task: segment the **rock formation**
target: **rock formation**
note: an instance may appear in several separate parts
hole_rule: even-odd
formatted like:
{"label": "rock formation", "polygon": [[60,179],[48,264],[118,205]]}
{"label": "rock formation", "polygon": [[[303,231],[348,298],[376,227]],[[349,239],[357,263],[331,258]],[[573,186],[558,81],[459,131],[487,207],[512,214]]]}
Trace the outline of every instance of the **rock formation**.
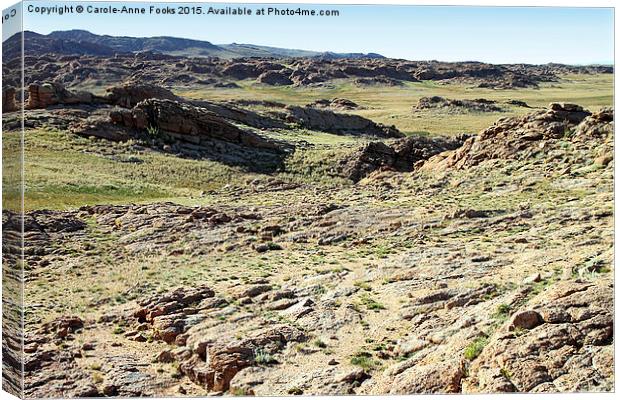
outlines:
{"label": "rock formation", "polygon": [[429,138],[422,136],[410,136],[388,144],[381,142],[372,142],[365,145],[346,159],[341,161],[342,175],[353,181],[357,182],[374,171],[381,169],[389,169],[404,172],[413,170],[416,163],[428,159],[432,156],[446,151],[456,149],[462,145],[467,137],[447,138]]}
{"label": "rock formation", "polygon": [[10,112],[17,111],[18,107],[15,100],[16,90],[12,87],[7,87],[3,89],[2,96],[2,112]]}
{"label": "rock formation", "polygon": [[148,99],[139,103],[132,110],[115,111],[110,114],[112,122],[119,125],[140,130],[151,130],[153,135],[169,135],[175,139],[190,143],[201,144],[214,139],[249,147],[254,148],[280,151],[281,147],[274,142],[263,138],[253,133],[238,128],[214,113],[191,105],[169,100]]}
{"label": "rock formation", "polygon": [[68,90],[61,84],[54,82],[44,82],[46,83],[38,84],[34,83],[28,86],[28,100],[26,108],[30,109],[45,108],[59,104],[69,104],[92,103],[94,100],[93,94],[86,92],[72,92]]}
{"label": "rock formation", "polygon": [[453,112],[499,112],[504,110],[494,101],[485,99],[461,100],[448,99],[438,96],[431,97],[424,97],[419,100],[417,105],[414,107],[414,111],[429,109],[440,109]]}
{"label": "rock formation", "polygon": [[387,138],[397,138],[405,136],[393,126],[386,126],[357,115],[335,113],[328,110],[322,110],[310,107],[286,106],[283,111],[284,112],[286,121],[294,123],[306,129],[316,130],[345,135],[372,136]]}
{"label": "rock formation", "polygon": [[178,100],[180,99],[169,90],[152,84],[126,83],[121,85],[111,87],[106,89],[107,95],[107,101],[113,104],[126,108],[131,108],[133,107],[142,101],[149,99]]}
{"label": "rock formation", "polygon": [[[545,141],[556,141],[562,138],[571,139],[573,128],[592,114],[578,105],[563,103],[552,103],[547,109],[519,117],[503,118],[499,120],[493,125],[476,136],[466,140],[462,147],[452,152],[447,152],[430,159],[428,163],[423,166],[424,169],[461,169],[476,165],[486,160],[497,159],[509,159],[544,149]],[[603,110],[576,131],[609,132],[610,128],[604,127],[611,117],[609,110]]]}

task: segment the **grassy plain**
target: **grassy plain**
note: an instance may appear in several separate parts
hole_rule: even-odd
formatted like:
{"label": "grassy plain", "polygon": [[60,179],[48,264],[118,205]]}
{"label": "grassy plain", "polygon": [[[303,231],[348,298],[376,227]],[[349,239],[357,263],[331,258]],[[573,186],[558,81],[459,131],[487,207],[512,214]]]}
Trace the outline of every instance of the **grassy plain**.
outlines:
{"label": "grassy plain", "polygon": [[511,99],[524,101],[532,107],[545,107],[551,102],[567,102],[576,103],[592,111],[613,104],[613,74],[600,74],[598,75],[565,75],[557,82],[544,83],[537,89],[523,89],[501,90],[481,88],[474,88],[466,84],[443,84],[431,81],[408,83],[401,87],[358,87],[349,82],[337,82],[330,86],[311,88],[306,87],[274,86],[258,85],[250,81],[239,82],[240,88],[189,89],[179,88],[178,93],[189,98],[220,101],[237,99],[278,101],[288,104],[305,105],[317,99],[340,97],[354,101],[366,109],[353,112],[378,122],[395,126],[406,134],[419,133],[427,133],[435,135],[448,135],[476,132],[487,127],[502,116],[529,113],[530,109],[521,107],[507,106],[507,111],[498,113],[445,114],[433,112],[412,113],[412,108],[421,97],[438,96],[454,99],[468,99],[483,98],[503,102]]}

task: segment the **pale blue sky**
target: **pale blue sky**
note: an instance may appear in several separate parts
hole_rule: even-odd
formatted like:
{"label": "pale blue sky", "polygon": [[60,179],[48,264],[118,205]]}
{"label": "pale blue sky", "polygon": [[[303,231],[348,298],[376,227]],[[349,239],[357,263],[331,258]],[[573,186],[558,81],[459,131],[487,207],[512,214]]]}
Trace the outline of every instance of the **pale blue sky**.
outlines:
{"label": "pale blue sky", "polygon": [[[84,29],[99,34],[134,36],[171,36],[205,40],[218,44],[235,42],[322,51],[347,52],[377,52],[389,57],[422,60],[466,61],[471,60],[499,63],[517,62],[532,63],[556,62],[578,64],[613,62],[613,35],[614,15],[612,8],[489,7],[385,6],[305,5],[276,5],[281,7],[316,9],[339,9],[339,17],[262,16],[112,15],[77,14],[58,16],[40,15],[27,12],[27,4],[50,6],[70,4],[70,2],[30,1],[24,5],[24,28],[46,34],[55,30]],[[113,5],[148,6],[153,3],[137,3],[75,2],[72,4]],[[246,6],[254,10],[270,5],[250,4]],[[206,3],[202,7],[212,6],[220,8],[227,4]],[[236,7],[244,4],[228,4]],[[174,6],[182,3],[167,3]]]}

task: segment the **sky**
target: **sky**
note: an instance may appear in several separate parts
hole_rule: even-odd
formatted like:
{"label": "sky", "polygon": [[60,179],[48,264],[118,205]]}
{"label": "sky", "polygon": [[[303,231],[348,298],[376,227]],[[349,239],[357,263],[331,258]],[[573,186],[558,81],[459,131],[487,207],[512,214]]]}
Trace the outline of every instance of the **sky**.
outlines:
{"label": "sky", "polygon": [[[612,8],[493,7],[433,6],[374,6],[277,4],[272,7],[338,10],[340,16],[255,16],[257,9],[270,7],[266,4],[242,4],[202,3],[203,10],[228,6],[249,8],[254,11],[252,16],[212,15],[158,15],[147,13],[152,3],[24,1],[24,29],[46,34],[56,30],[83,29],[98,34],[147,37],[154,36],[171,36],[203,40],[218,44],[234,42],[319,51],[378,53],[388,57],[416,60],[465,61],[481,61],[495,63],[543,63],[554,62],[572,64],[613,63],[614,57],[613,36],[614,16]],[[147,15],[125,15],[95,14],[84,11],[80,14],[48,15],[28,11],[28,5],[48,7],[73,5],[146,7]],[[3,40],[11,28],[6,22],[3,26]],[[184,5],[182,3],[160,3],[160,7]],[[194,7],[201,4],[187,3]]]}

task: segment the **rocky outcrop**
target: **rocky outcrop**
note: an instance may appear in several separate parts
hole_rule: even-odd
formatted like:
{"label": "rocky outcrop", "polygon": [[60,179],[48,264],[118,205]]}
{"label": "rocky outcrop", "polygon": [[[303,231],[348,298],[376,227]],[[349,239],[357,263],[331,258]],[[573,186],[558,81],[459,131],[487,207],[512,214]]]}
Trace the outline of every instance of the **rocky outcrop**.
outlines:
{"label": "rocky outcrop", "polygon": [[573,139],[575,141],[587,141],[593,138],[596,139],[605,139],[610,137],[613,135],[613,131],[614,109],[606,107],[598,111],[593,113],[582,120],[582,121],[579,125],[575,127]]}
{"label": "rocky outcrop", "polygon": [[[591,134],[609,134],[611,130],[611,119],[614,115],[608,110],[602,110],[596,117],[586,120],[591,113],[577,105],[565,103],[553,103],[546,109],[523,116],[500,119],[494,124],[476,136],[466,140],[462,147],[452,152],[439,155],[430,159],[422,168],[426,170],[434,170],[450,168],[461,169],[477,165],[487,160],[500,159],[512,159],[518,157],[528,157],[537,152],[544,151],[545,146],[555,144],[559,139],[572,140]],[[577,127],[583,120],[584,124]]]}
{"label": "rocky outcrop", "polygon": [[257,81],[259,83],[276,86],[290,85],[294,82],[289,78],[290,74],[290,71],[285,70],[283,71],[269,71],[265,72],[258,76]]}
{"label": "rocky outcrop", "polygon": [[353,83],[359,86],[390,86],[394,87],[399,86],[403,86],[403,83],[399,80],[387,77],[379,76],[380,77],[364,78],[360,78],[354,79]]}
{"label": "rocky outcrop", "polygon": [[499,106],[498,106],[496,101],[484,99],[477,99],[469,100],[465,99],[461,100],[448,99],[438,96],[434,96],[432,97],[423,97],[419,99],[418,104],[414,107],[414,111],[430,109],[439,109],[451,112],[499,112],[504,110]]}
{"label": "rocky outcrop", "polygon": [[350,100],[342,98],[335,98],[331,99],[320,99],[313,102],[307,105],[308,107],[323,108],[339,110],[354,110],[363,108],[356,103]]}
{"label": "rocky outcrop", "polygon": [[[131,80],[159,85],[165,84],[186,85],[208,85],[219,86],[232,84],[229,80],[255,79],[271,71],[278,71],[278,75],[268,74],[261,78],[264,84],[284,84],[290,80],[295,86],[322,85],[334,79],[352,79],[360,86],[375,85],[399,85],[420,80],[445,81],[474,86],[502,89],[536,87],[542,82],[557,81],[560,75],[569,74],[613,73],[613,66],[572,66],[556,64],[536,65],[510,64],[495,65],[477,62],[410,61],[384,58],[273,58],[249,57],[232,60],[209,58],[198,59],[191,57],[175,56],[147,51],[132,53],[85,52],[81,51],[58,56],[59,50],[67,50],[62,45],[63,41],[56,41],[60,46],[44,47],[28,46],[25,63],[26,84],[53,80],[69,86],[82,84],[86,80],[105,82],[122,82]],[[5,83],[15,87],[20,86],[20,58],[6,57],[7,65],[17,64],[5,78]],[[14,49],[19,51],[19,38],[15,37]],[[39,42],[37,37],[28,37],[29,41]],[[67,48],[75,46],[75,42],[69,41]]]}
{"label": "rocky outcrop", "polygon": [[[170,203],[153,203],[146,205],[112,206],[111,205],[87,206],[80,208],[80,213],[89,218],[95,218],[100,226],[107,231],[121,233],[124,237],[123,243],[130,252],[140,253],[152,251],[165,247],[169,240],[170,235],[200,232],[204,239],[200,250],[204,251],[217,247],[222,240],[235,240],[237,234],[232,227],[246,221],[260,220],[261,216],[255,213],[247,213],[237,214],[210,207],[186,207]],[[156,300],[148,298],[142,308]],[[178,293],[172,293],[168,296],[175,297]],[[204,289],[203,293],[208,293],[208,289]]]}
{"label": "rocky outcrop", "polygon": [[16,103],[15,94],[16,96],[16,89],[12,87],[3,88],[2,95],[2,113],[17,111],[18,107]]}
{"label": "rocky outcrop", "polygon": [[112,104],[127,108],[131,108],[143,101],[149,99],[176,100],[180,99],[169,90],[152,84],[128,83],[112,87],[106,89],[107,95],[107,101]]}
{"label": "rocky outcrop", "polygon": [[285,324],[281,324],[265,328],[251,333],[247,336],[240,339],[220,338],[204,345],[199,344],[206,338],[192,337],[188,338],[188,345],[196,350],[196,354],[189,360],[181,364],[180,369],[193,381],[211,391],[219,392],[228,390],[231,381],[240,370],[262,362],[268,362],[268,357],[283,349],[288,343],[306,341],[306,335],[298,329]]}
{"label": "rocky outcrop", "polygon": [[48,82],[40,84],[34,83],[28,86],[28,100],[26,108],[30,109],[47,108],[47,107],[59,104],[69,104],[92,103],[95,99],[91,93],[85,92],[73,92],[66,89],[62,84],[54,82]]}
{"label": "rocky outcrop", "polygon": [[310,107],[290,106],[286,106],[280,115],[288,122],[296,124],[303,128],[327,132],[341,135],[372,136],[386,138],[399,138],[405,136],[393,126],[387,126],[357,115],[336,113],[329,110],[323,110]]}
{"label": "rocky outcrop", "polygon": [[242,130],[211,111],[193,106],[189,104],[168,100],[149,99],[139,103],[132,110],[122,110],[113,112],[109,115],[113,123],[140,130],[149,130],[151,135],[166,135],[178,140],[199,145],[206,144],[210,141],[217,140],[257,149],[267,149],[279,152],[283,147],[275,142],[261,137],[251,132]]}
{"label": "rocky outcrop", "polygon": [[388,144],[381,142],[372,142],[365,145],[350,156],[341,161],[341,167],[342,175],[351,180],[357,182],[376,170],[387,169],[404,172],[413,170],[416,164],[444,151],[453,150],[461,146],[465,140],[465,136],[453,138],[432,138],[421,136],[412,136]]}
{"label": "rocky outcrop", "polygon": [[66,89],[63,84],[56,82],[46,82],[41,84],[31,84],[28,89],[28,99],[27,108],[32,109],[43,109],[52,106],[62,104],[66,105],[87,104],[107,104],[116,105],[125,108],[131,108],[140,102],[152,98],[157,99],[176,100],[180,100],[180,98],[167,89],[156,85],[135,83],[125,83],[120,85],[107,88],[105,96],[101,97],[85,91],[77,92],[73,92]]}
{"label": "rocky outcrop", "polygon": [[[196,308],[203,300],[214,297],[214,291],[206,286],[201,286],[189,289],[181,288],[173,291],[165,295],[159,295],[148,298],[139,302],[139,308],[133,313],[133,317],[137,319],[139,323],[145,323],[151,325],[153,333],[152,337],[158,339],[162,340],[167,343],[173,343],[178,336],[183,333],[190,327],[201,321],[200,316],[196,314]],[[126,337],[138,341],[147,339],[143,333],[143,328],[139,327],[138,329],[125,334]]]}
{"label": "rocky outcrop", "polygon": [[257,78],[261,73],[257,68],[256,64],[250,63],[234,63],[229,65],[222,69],[221,73],[225,76],[228,76],[240,80],[252,78]]}
{"label": "rocky outcrop", "polygon": [[[274,117],[263,112],[254,111],[247,108],[243,108],[238,106],[256,105],[255,102],[246,101],[219,103],[208,101],[191,101],[190,104],[210,111],[228,120],[240,123],[252,127],[262,129],[277,129],[286,128],[287,124],[280,119]],[[266,102],[257,105],[279,109],[286,106],[283,104],[272,102]]]}
{"label": "rocky outcrop", "polygon": [[[469,377],[462,382],[466,392],[562,392],[605,389],[605,383],[612,374],[608,369],[610,357],[614,357],[611,344],[613,339],[613,288],[605,283],[562,282],[547,290],[529,305],[532,310],[515,314],[513,320],[491,338],[489,343],[469,368]],[[518,328],[514,328],[514,321],[517,317],[521,322]]]}

